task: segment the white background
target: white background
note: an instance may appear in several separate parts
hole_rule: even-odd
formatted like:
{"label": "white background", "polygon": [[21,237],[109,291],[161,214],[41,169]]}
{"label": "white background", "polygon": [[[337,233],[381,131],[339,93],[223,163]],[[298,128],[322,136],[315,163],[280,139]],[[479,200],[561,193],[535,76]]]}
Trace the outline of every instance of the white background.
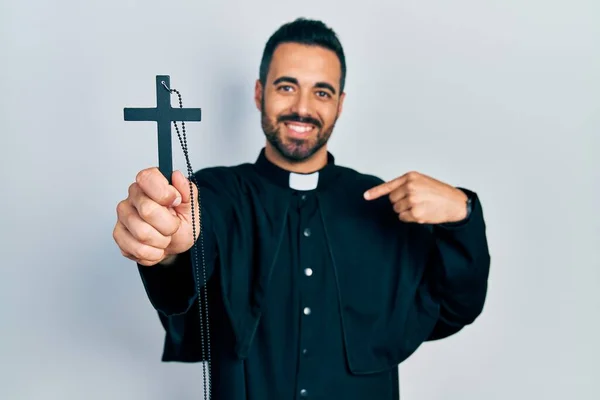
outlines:
{"label": "white background", "polygon": [[[116,216],[115,207],[140,169],[157,164],[155,124],[123,121],[123,107],[154,107],[156,74],[171,74],[172,86],[182,91],[185,106],[203,108],[203,122],[187,124],[193,168],[254,161],[264,141],[252,96],[264,43],[281,24],[302,16],[322,19],[338,32],[348,57],[347,101],[330,146],[339,163],[389,179],[413,169],[480,193],[487,221],[492,263],[488,301],[481,319],[455,337],[425,345],[401,367],[401,398],[408,400],[600,399],[599,244],[600,167],[596,159],[600,145],[600,4],[597,0],[545,1],[488,1],[460,0],[339,2],[330,0],[280,1],[145,1],[123,0],[83,1],[1,1],[0,6],[0,116],[1,150],[0,243],[2,256],[0,286],[0,399],[122,400],[201,399],[201,365],[160,364],[163,332],[144,292],[134,264],[121,256],[111,237]],[[183,155],[175,140],[175,167],[185,170]]]}

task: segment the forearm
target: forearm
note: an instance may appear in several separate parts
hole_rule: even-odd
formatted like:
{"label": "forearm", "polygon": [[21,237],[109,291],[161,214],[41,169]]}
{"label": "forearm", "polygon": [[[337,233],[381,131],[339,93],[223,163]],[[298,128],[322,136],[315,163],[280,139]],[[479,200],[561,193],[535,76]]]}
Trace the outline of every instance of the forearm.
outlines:
{"label": "forearm", "polygon": [[[214,221],[208,211],[203,206],[202,215],[201,235],[196,243],[198,247],[193,246],[190,250],[177,255],[169,256],[160,263],[149,267],[138,265],[138,269],[147,295],[154,308],[160,313],[168,316],[186,313],[193,304],[197,297],[197,288],[195,276],[195,267],[200,268],[200,275],[204,276],[201,270],[206,265],[206,280],[210,279],[217,262],[217,243],[214,231]],[[219,204],[213,199],[206,201],[207,194],[205,192],[205,204]]]}
{"label": "forearm", "polygon": [[439,225],[433,227],[433,247],[429,272],[429,284],[433,295],[440,305],[440,315],[437,330],[434,335],[446,336],[473,322],[482,313],[487,293],[487,286],[490,267],[490,257],[486,235],[486,229],[481,205],[477,196],[471,193],[472,199],[472,211],[467,221],[457,224]]}
{"label": "forearm", "polygon": [[189,251],[180,255],[171,258],[165,262],[150,267],[146,266],[138,265],[138,269],[147,295],[153,307],[159,312],[168,316],[171,315],[185,313],[190,307],[196,297],[196,291],[192,265]]}

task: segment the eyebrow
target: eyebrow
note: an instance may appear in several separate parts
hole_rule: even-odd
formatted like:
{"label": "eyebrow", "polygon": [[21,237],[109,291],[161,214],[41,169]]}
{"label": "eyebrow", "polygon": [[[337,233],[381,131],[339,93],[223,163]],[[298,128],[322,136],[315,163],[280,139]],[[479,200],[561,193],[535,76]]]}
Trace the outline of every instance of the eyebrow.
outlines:
{"label": "eyebrow", "polygon": [[[286,76],[281,76],[274,81],[273,84],[276,85],[280,83],[285,82],[291,83],[296,85],[300,85],[297,79],[292,77]],[[330,90],[335,96],[336,92],[336,91],[332,85],[326,82],[317,82],[314,86],[317,88],[321,88]]]}

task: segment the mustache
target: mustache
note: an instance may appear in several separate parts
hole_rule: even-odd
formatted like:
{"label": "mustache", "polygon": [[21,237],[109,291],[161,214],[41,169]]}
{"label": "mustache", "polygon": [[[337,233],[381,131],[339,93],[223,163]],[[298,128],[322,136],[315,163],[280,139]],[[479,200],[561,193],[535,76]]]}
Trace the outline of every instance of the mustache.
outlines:
{"label": "mustache", "polygon": [[306,117],[298,115],[300,114],[295,113],[294,114],[290,114],[282,116],[278,118],[278,122],[282,123],[285,122],[293,122],[306,123],[314,125],[319,128],[323,127],[322,126],[321,122],[318,120],[311,117]]}

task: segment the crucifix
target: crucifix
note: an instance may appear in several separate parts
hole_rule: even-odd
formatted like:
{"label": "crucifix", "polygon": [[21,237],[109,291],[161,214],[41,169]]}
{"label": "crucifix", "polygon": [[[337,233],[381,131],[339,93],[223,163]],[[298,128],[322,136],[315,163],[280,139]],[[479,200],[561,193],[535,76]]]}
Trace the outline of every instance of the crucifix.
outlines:
{"label": "crucifix", "polygon": [[157,122],[158,134],[158,162],[160,171],[171,184],[171,179],[173,166],[172,147],[171,122],[178,121],[201,121],[201,108],[172,108],[170,99],[172,90],[170,86],[170,77],[167,75],[158,75],[156,78],[156,91],[157,99],[155,108],[124,108],[124,117],[125,121],[153,121]]}
{"label": "crucifix", "polygon": [[[208,299],[206,283],[206,264],[204,258],[204,244],[202,235],[198,236],[196,230],[195,215],[195,203],[193,194],[192,185],[197,184],[194,177],[194,173],[189,160],[185,128],[185,121],[201,121],[201,108],[183,108],[182,97],[178,90],[171,88],[169,75],[157,75],[156,80],[156,91],[157,99],[155,108],[124,108],[124,121],[157,121],[158,133],[158,148],[159,170],[171,185],[172,183],[172,170],[173,166],[172,151],[171,122],[175,125],[186,160],[190,183],[190,195],[192,230],[194,241],[192,248],[192,258],[198,295],[201,339],[202,347],[202,358],[208,362],[208,369],[211,365],[208,310]],[[210,376],[207,377],[206,372],[207,365],[203,362],[204,399],[208,399],[211,393]],[[179,108],[171,108],[170,95],[174,92],[179,96]],[[202,230],[201,193],[198,189],[198,208],[200,220],[200,231]],[[201,244],[202,272],[199,267],[199,253],[196,245],[198,237]],[[200,287],[204,287],[204,307],[201,307]],[[179,129],[176,122],[181,121],[183,135],[179,135]]]}

